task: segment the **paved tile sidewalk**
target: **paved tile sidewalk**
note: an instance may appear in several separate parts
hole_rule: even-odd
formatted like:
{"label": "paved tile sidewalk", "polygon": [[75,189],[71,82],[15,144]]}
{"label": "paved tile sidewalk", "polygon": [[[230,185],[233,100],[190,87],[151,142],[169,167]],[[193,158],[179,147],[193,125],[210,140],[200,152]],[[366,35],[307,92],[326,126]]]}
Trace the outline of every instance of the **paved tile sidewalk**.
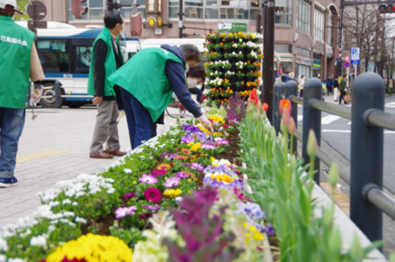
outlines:
{"label": "paved tile sidewalk", "polygon": [[[19,181],[17,186],[4,189],[0,187],[0,229],[8,223],[12,223],[34,211],[40,204],[40,200],[36,193],[55,187],[55,183],[62,180],[73,179],[81,173],[92,173],[99,172],[102,167],[108,166],[118,159],[89,159],[89,150],[95,122],[96,110],[92,108],[74,109],[41,109],[35,110],[39,115],[33,122],[31,118],[31,110],[27,110],[25,127],[19,144],[18,157],[25,162],[17,163],[15,174]],[[125,150],[130,147],[126,118],[122,117],[119,124],[119,132],[121,149]],[[30,160],[31,156],[38,156],[45,151],[52,155]],[[163,132],[165,126],[158,124],[158,135]],[[175,119],[165,117],[166,124],[174,123]],[[69,150],[64,153],[57,153],[61,150]]]}

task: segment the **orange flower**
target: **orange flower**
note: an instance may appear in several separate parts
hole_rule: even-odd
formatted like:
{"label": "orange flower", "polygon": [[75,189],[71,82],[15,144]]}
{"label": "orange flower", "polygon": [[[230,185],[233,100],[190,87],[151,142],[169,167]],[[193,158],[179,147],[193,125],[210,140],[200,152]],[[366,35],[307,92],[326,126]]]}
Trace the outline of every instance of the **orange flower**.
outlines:
{"label": "orange flower", "polygon": [[265,112],[267,112],[267,111],[269,107],[267,103],[263,103],[262,107]]}
{"label": "orange flower", "polygon": [[262,58],[264,57],[263,54],[260,54],[259,57]]}
{"label": "orange flower", "polygon": [[252,102],[256,105],[258,102],[258,100],[257,91],[255,87],[251,92],[250,94],[250,98]]}
{"label": "orange flower", "polygon": [[250,87],[251,86],[251,82],[247,82],[247,86]]}
{"label": "orange flower", "polygon": [[231,31],[229,34],[229,37],[233,38],[231,37],[233,37],[233,33]]}
{"label": "orange flower", "polygon": [[292,107],[291,103],[289,99],[281,99],[279,105],[280,115],[283,115],[283,109],[286,108],[287,108],[289,113],[290,112],[292,111]]}
{"label": "orange flower", "polygon": [[222,46],[223,44],[221,41],[220,45]]}

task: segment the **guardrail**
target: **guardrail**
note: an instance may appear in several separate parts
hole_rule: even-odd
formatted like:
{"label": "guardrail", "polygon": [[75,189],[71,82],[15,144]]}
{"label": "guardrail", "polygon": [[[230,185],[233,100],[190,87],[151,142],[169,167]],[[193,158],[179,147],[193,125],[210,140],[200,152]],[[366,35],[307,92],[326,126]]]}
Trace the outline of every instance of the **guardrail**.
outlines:
{"label": "guardrail", "polygon": [[[384,128],[395,130],[395,114],[384,113],[385,86],[381,77],[374,73],[365,73],[357,77],[352,86],[352,108],[328,103],[322,101],[322,82],[315,77],[305,81],[303,98],[297,97],[297,83],[292,81],[275,85],[273,100],[273,125],[278,133],[280,129],[281,117],[279,113],[279,102],[281,98],[289,98],[292,104],[292,110],[291,115],[297,124],[298,118],[298,104],[303,105],[303,128],[301,134],[297,128],[294,136],[302,142],[302,156],[307,164],[311,161],[306,151],[308,134],[310,129],[314,130],[319,146],[321,141],[321,111],[340,116],[351,120],[351,141],[350,166],[345,166],[319,147],[317,155],[314,165],[316,170],[320,171],[320,160],[329,166],[334,162],[338,164],[340,176],[350,185],[350,218],[371,241],[382,240],[383,219],[382,211],[395,220],[395,199],[390,196],[383,191],[383,163],[384,155],[383,150]],[[319,172],[313,178],[319,186]],[[297,144],[296,138],[294,144],[295,152]]]}

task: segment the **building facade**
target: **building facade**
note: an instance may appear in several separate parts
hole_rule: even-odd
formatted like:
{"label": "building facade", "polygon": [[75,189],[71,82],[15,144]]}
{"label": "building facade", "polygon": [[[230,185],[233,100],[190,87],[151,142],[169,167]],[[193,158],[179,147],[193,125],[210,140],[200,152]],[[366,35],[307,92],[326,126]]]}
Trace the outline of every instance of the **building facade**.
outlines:
{"label": "building facade", "polygon": [[[322,80],[331,75],[335,75],[335,60],[334,55],[338,40],[339,8],[340,0],[275,0],[275,70],[279,74],[285,71],[293,71],[297,77],[304,75],[308,78],[320,74]],[[216,30],[219,23],[232,22],[245,23],[251,32],[256,31],[256,18],[263,5],[264,0],[183,0],[185,33],[195,37],[202,37],[210,30]],[[82,19],[75,19],[71,13],[71,0],[43,0],[48,10],[46,20],[68,23],[78,27],[84,27],[88,25],[102,25],[102,19],[105,13],[107,0],[88,0],[84,3],[89,9]],[[154,29],[144,28],[141,39],[154,38],[178,38],[179,34],[178,23],[179,0],[161,0],[162,12],[162,24],[172,24],[172,29],[165,25],[160,29]],[[129,5],[134,1],[138,6],[138,12],[141,12],[145,19],[146,15],[145,0],[113,0],[124,5]],[[125,19],[124,31],[130,35],[130,15],[132,11],[132,7],[123,7],[122,12]]]}

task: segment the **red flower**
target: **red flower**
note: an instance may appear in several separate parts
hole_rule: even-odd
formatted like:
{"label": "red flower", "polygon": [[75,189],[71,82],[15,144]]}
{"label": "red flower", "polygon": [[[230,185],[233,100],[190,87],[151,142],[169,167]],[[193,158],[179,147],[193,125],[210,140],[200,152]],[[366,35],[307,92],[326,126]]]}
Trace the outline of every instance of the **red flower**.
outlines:
{"label": "red flower", "polygon": [[262,107],[265,112],[267,112],[267,111],[269,107],[267,103],[263,103]]}
{"label": "red flower", "polygon": [[156,203],[160,201],[161,199],[161,193],[157,188],[151,187],[144,192],[146,200],[149,201]]}
{"label": "red flower", "polygon": [[159,177],[165,175],[167,172],[167,170],[154,170],[151,174],[156,177]]}
{"label": "red flower", "polygon": [[250,98],[252,102],[256,105],[258,102],[258,98],[256,88],[252,89],[252,90],[250,94]]}
{"label": "red flower", "polygon": [[292,110],[292,106],[291,103],[289,99],[281,99],[279,105],[280,116],[281,115],[283,114],[283,108],[287,107],[289,114]]}

